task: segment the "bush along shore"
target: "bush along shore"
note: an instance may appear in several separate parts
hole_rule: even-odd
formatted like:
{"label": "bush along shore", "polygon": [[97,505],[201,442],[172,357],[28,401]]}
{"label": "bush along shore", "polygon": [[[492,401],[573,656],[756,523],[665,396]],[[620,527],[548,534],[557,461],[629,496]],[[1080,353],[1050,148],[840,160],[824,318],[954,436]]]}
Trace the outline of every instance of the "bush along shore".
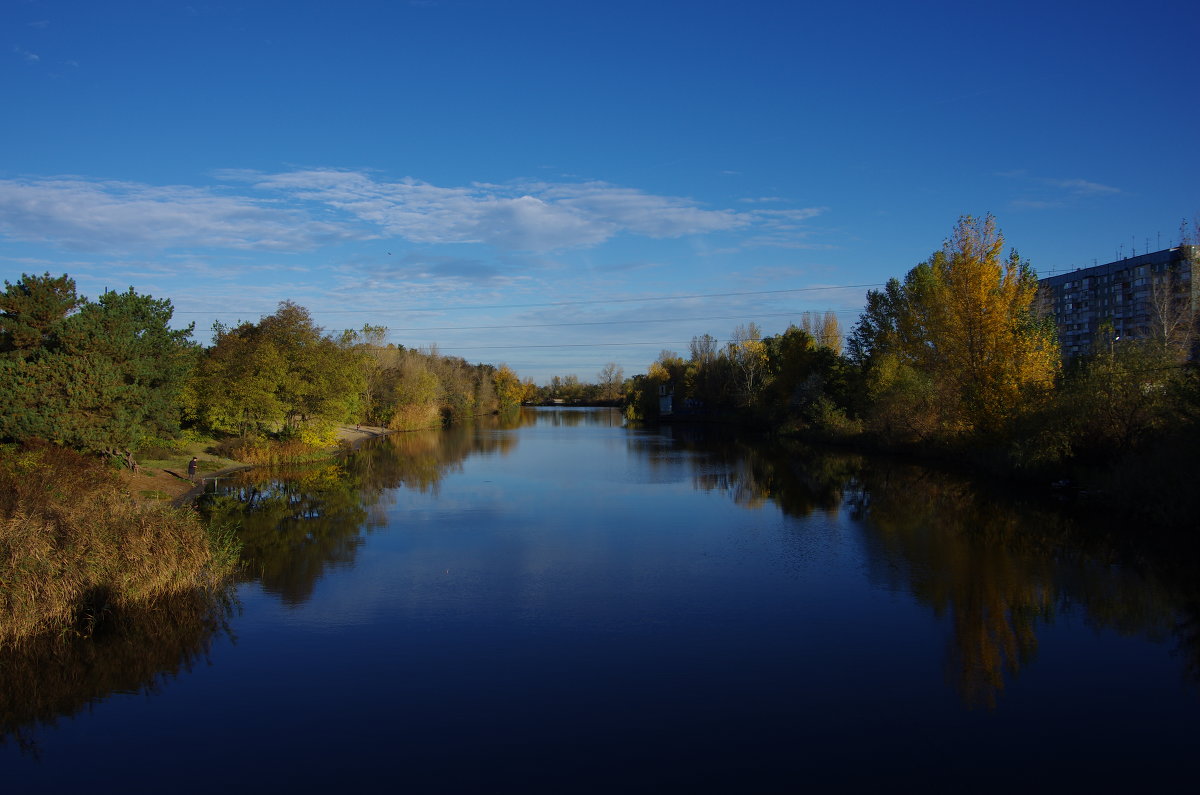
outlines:
{"label": "bush along shore", "polygon": [[54,633],[71,636],[89,635],[113,616],[129,609],[140,609],[185,593],[217,595],[231,579],[238,564],[239,548],[232,530],[206,526],[193,507],[133,499],[116,473],[105,462],[45,442],[29,441],[0,448],[0,649],[16,647],[32,639]]}

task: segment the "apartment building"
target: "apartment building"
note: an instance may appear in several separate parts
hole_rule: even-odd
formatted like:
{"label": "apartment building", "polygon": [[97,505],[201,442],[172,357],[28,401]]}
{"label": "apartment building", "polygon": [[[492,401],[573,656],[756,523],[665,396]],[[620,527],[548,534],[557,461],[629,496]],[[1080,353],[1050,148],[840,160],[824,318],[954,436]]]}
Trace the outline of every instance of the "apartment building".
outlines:
{"label": "apartment building", "polygon": [[1193,360],[1198,354],[1196,325],[1200,303],[1200,280],[1192,273],[1200,267],[1200,246],[1184,245],[1040,279],[1039,298],[1042,311],[1054,316],[1064,359],[1085,355],[1103,346],[1115,345],[1122,339],[1142,339],[1165,336],[1169,339],[1189,340]]}

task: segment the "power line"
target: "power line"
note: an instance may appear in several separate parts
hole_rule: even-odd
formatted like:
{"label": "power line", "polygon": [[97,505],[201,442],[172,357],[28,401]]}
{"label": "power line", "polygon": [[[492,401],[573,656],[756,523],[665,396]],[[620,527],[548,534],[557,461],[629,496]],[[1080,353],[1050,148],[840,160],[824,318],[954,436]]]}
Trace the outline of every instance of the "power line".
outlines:
{"label": "power line", "polygon": [[[452,331],[460,330],[494,330],[605,325],[628,325],[650,323],[693,322],[716,320],[745,320],[748,315],[727,315],[680,318],[659,318],[569,322],[498,325],[418,327],[386,327],[388,332]],[[777,317],[797,317],[802,311],[772,313],[752,313],[754,318]],[[851,309],[837,310],[804,310],[822,314],[832,311],[836,314],[861,314],[861,310]],[[357,331],[357,329],[326,329],[331,332],[346,331]]]}
{"label": "power line", "polygon": [[[495,345],[460,346],[436,346],[439,352],[454,350],[481,350],[538,349],[576,348],[599,347],[667,346],[672,345],[690,345],[690,342],[624,342],[602,343],[567,343],[545,344]],[[717,340],[719,342],[729,342]]]}
{"label": "power line", "polygon": [[[615,298],[515,304],[426,306],[391,307],[386,309],[358,309],[320,310],[322,314],[376,314],[400,312],[469,310],[486,309],[506,309],[646,302],[726,297],[735,297],[782,294],[877,287],[883,286],[882,282],[868,284],[843,285],[772,290],[680,295],[657,296],[630,298]],[[175,310],[175,314],[212,314],[212,310]],[[238,310],[220,310],[219,315],[239,314]]]}

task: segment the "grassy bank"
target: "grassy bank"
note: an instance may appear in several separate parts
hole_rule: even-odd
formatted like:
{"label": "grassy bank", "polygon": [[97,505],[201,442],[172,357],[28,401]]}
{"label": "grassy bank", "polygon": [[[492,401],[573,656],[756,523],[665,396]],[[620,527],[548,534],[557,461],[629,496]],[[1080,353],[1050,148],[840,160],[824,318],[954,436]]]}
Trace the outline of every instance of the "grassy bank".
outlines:
{"label": "grassy bank", "polygon": [[192,591],[211,592],[219,589],[237,566],[238,550],[233,535],[206,528],[194,510],[153,502],[138,502],[124,489],[116,474],[103,462],[48,444],[28,443],[24,446],[0,448],[0,649],[49,632],[89,634],[109,616],[130,607],[151,605],[163,598]]}

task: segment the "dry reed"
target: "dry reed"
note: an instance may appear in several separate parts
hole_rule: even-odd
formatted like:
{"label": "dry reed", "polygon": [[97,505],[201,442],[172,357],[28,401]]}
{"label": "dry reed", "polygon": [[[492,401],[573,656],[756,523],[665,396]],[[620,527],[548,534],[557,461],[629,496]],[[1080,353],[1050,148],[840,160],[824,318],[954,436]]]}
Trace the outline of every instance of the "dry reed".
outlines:
{"label": "dry reed", "polygon": [[206,528],[194,510],[161,503],[137,505],[104,463],[45,443],[28,443],[22,448],[0,450],[0,649],[50,631],[88,633],[110,613],[188,591],[213,591],[219,588],[237,565],[237,547],[231,535]]}

